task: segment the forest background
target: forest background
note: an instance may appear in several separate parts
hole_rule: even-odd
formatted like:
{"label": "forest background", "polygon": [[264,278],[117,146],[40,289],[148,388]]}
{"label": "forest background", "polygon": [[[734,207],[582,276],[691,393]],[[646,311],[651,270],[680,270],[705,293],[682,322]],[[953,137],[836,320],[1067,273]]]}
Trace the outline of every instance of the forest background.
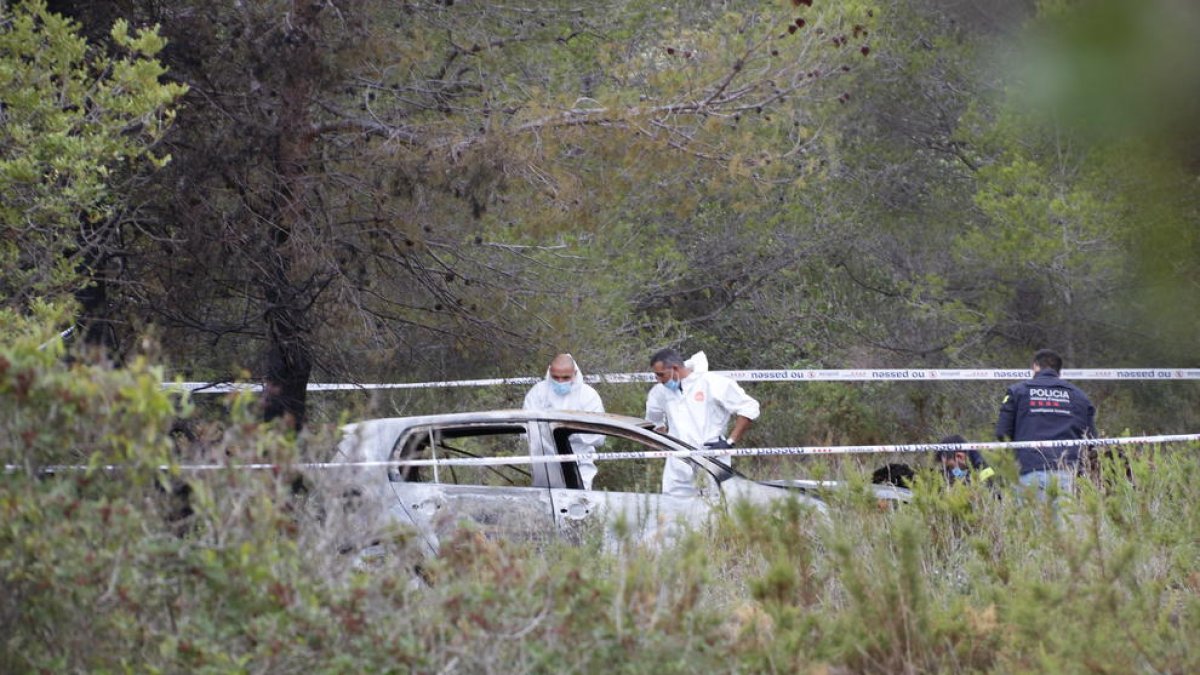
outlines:
{"label": "forest background", "polygon": [[[846,502],[838,533],[820,535],[797,513],[741,514],[667,557],[629,550],[621,559],[567,552],[544,558],[466,540],[443,561],[446,578],[417,605],[399,577],[354,577],[298,519],[286,476],[194,484],[190,537],[175,536],[153,466],[174,460],[180,437],[210,434],[212,451],[287,459],[304,450],[287,431],[355,417],[517,406],[522,388],[307,396],[309,381],[408,381],[541,374],[553,353],[570,350],[588,373],[642,371],[655,347],[706,350],[715,369],[1024,367],[1035,348],[1056,347],[1072,367],[1196,367],[1199,320],[1200,12],[1186,0],[976,3],[963,1],[483,2],[98,0],[0,3],[0,298],[5,350],[0,361],[6,464],[130,462],[130,480],[3,480],[4,669],[118,667],[121,663],[227,668],[366,667],[489,668],[498,662],[585,669],[634,645],[645,669],[690,670],[736,659],[753,671],[831,663],[850,670],[1062,668],[1063,663],[1184,672],[1197,663],[1195,464],[1190,455],[1132,457],[1144,491],[1097,492],[1083,502],[1092,527],[1070,534],[938,487],[894,521],[871,520],[872,505]],[[987,439],[1001,388],[998,383],[752,384],[765,409],[752,444],[899,442],[956,433]],[[1105,434],[1194,432],[1200,412],[1192,382],[1087,383]],[[157,385],[167,379],[265,382],[263,399],[171,399]],[[644,388],[601,386],[610,411],[641,414]],[[427,625],[400,627],[367,620],[398,611],[426,612]],[[583,655],[557,650],[555,634],[601,647]],[[66,351],[39,347],[68,325],[77,326]],[[1050,635],[1080,615],[1092,623]]]}
{"label": "forest background", "polygon": [[[77,297],[82,341],[106,346],[121,361],[152,335],[169,378],[267,382],[266,416],[331,420],[349,408],[357,414],[397,414],[518,405],[519,389],[437,396],[306,398],[308,382],[393,382],[541,374],[553,353],[570,350],[588,373],[642,371],[655,347],[706,350],[715,369],[1024,367],[1036,348],[1056,347],[1070,367],[1193,367],[1200,310],[1196,172],[1200,162],[1196,14],[1183,3],[1006,3],[1002,9],[963,2],[841,3],[540,3],[534,8],[475,2],[210,3],[52,2],[48,8],[75,18],[95,57],[118,48],[109,32],[116,20],[157,31],[167,42],[156,55],[171,96],[113,123],[117,139],[141,141],[141,149],[99,158],[104,177],[75,209],[10,220],[4,307],[21,311],[34,298]],[[755,385],[768,405],[758,442],[914,440],[954,431],[986,438],[998,385]],[[1196,426],[1195,386],[1175,383],[1092,385],[1107,430],[1176,431]],[[613,411],[641,414],[641,387],[620,384],[601,389]],[[35,175],[29,198],[82,180],[63,171],[56,182]],[[57,260],[58,277],[35,274]],[[9,213],[29,205],[10,198]]]}

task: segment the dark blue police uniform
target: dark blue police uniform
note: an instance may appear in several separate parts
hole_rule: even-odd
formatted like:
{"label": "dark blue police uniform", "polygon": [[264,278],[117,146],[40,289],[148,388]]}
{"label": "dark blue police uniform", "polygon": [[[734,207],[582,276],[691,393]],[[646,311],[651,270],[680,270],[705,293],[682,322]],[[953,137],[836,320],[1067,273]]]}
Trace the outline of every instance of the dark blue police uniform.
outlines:
{"label": "dark blue police uniform", "polygon": [[[1097,436],[1095,425],[1095,408],[1083,391],[1074,385],[1061,379],[1055,370],[1044,368],[1034,374],[1032,379],[1010,386],[1001,407],[995,430],[996,435],[1000,440],[1027,441],[1080,439]],[[1078,463],[1080,450],[1078,446],[1055,448],[1018,448],[1016,452],[1021,475],[1038,471],[1074,470]]]}

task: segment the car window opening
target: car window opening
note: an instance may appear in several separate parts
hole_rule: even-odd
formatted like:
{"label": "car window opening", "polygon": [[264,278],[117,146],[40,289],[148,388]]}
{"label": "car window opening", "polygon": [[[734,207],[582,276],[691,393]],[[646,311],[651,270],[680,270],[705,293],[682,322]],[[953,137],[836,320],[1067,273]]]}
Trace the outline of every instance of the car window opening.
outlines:
{"label": "car window opening", "polygon": [[[528,445],[525,426],[505,425],[470,425],[461,427],[419,429],[397,441],[392,455],[401,460],[503,457],[528,457]],[[449,465],[443,468],[436,464],[430,466],[405,466],[389,473],[389,479],[398,482],[432,482],[437,484],[464,485],[530,487],[535,482],[532,468],[518,465]]]}
{"label": "car window opening", "polygon": [[[596,474],[592,484],[592,491],[643,493],[659,492],[664,460],[660,458],[646,458],[598,463]],[[614,432],[612,428],[575,425],[555,424],[553,430],[555,452],[563,456],[572,453],[571,437],[579,435],[602,434],[606,441],[596,450],[599,455],[616,452],[656,451],[669,449],[648,438],[632,434]],[[583,489],[583,482],[575,461],[562,464],[564,486],[570,489]]]}
{"label": "car window opening", "polygon": [[[482,465],[481,468],[499,477],[511,485],[518,485],[518,482],[509,474],[494,466]],[[443,441],[437,445],[449,451],[454,455],[473,458],[479,458],[481,455],[450,445]],[[520,474],[532,480],[532,473],[518,465],[507,465],[506,467],[512,473]],[[446,468],[450,470],[453,483],[458,484],[457,474],[455,471],[455,465],[450,465]]]}

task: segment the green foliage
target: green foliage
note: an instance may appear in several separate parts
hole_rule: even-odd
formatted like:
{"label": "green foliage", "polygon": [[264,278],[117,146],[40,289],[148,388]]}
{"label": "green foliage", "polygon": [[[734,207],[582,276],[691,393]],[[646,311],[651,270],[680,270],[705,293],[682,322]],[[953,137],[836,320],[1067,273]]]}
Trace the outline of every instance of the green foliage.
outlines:
{"label": "green foliage", "polygon": [[4,102],[0,132],[0,233],[0,266],[6,271],[0,286],[0,302],[9,307],[21,307],[34,296],[59,296],[77,289],[87,258],[78,255],[100,244],[96,232],[112,217],[121,199],[109,190],[117,176],[136,169],[143,160],[159,167],[170,158],[150,149],[174,119],[170,106],[187,90],[183,85],[160,83],[164,70],[155,57],[165,44],[154,29],[133,32],[123,20],[112,26],[113,55],[98,54],[78,35],[79,25],[47,10],[43,0],[7,3],[0,7],[0,97]]}
{"label": "green foliage", "polygon": [[[508,6],[467,3],[399,5],[371,0],[354,0],[337,13],[308,8],[283,23],[292,3],[271,0],[241,9],[191,1],[160,17],[173,48],[163,53],[177,78],[202,84],[166,141],[175,161],[140,192],[148,235],[129,269],[138,300],[118,300],[130,314],[151,306],[173,365],[214,380],[262,362],[261,346],[286,344],[328,375],[361,379],[439,376],[530,368],[531,352],[570,349],[593,369],[618,369],[632,354],[687,333],[661,303],[661,290],[678,281],[690,285],[707,261],[687,258],[711,237],[699,231],[676,241],[679,223],[717,191],[733,186],[737,204],[748,204],[763,186],[792,183],[797,164],[816,173],[817,159],[788,157],[815,136],[829,91],[861,55],[872,4],[859,2],[798,9],[789,3],[732,2],[715,9],[684,2],[540,3],[536,16]],[[147,8],[103,2],[73,3],[76,14],[100,20],[114,14],[159,21]],[[176,305],[183,291],[204,311]]]}
{"label": "green foliage", "polygon": [[[303,456],[322,457],[332,442],[315,434],[296,438],[254,421],[247,397],[231,400],[225,429],[202,440],[204,457],[221,458],[225,468],[208,472],[160,472],[158,464],[174,465],[170,428],[191,409],[156,386],[160,372],[141,360],[120,371],[79,361],[64,364],[50,329],[58,314],[47,307],[38,323],[4,315],[5,346],[0,354],[0,430],[12,470],[0,476],[0,634],[0,671],[397,671],[487,670],[653,672],[976,672],[1101,670],[1187,672],[1200,668],[1200,532],[1198,447],[1128,448],[1124,456],[1102,456],[1073,501],[1053,507],[1017,499],[1007,486],[947,485],[932,473],[919,475],[912,504],[882,510],[855,473],[841,472],[850,488],[828,494],[830,517],[821,518],[798,502],[733,503],[709,525],[661,548],[588,539],[575,546],[556,540],[535,547],[487,539],[466,528],[443,540],[439,555],[418,561],[402,553],[405,532],[392,533],[396,554],[370,560],[339,552],[355,533],[345,529],[337,494],[317,488],[338,482],[333,474],[238,470],[237,465],[269,459],[285,466]],[[36,469],[87,456],[94,469],[40,474]],[[31,419],[46,421],[32,435]]]}
{"label": "green foliage", "polygon": [[[322,372],[367,380],[541,374],[553,352],[572,351],[588,373],[642,369],[652,347],[707,349],[714,368],[1025,365],[1030,347],[1057,346],[1076,367],[1194,360],[1196,252],[1193,106],[1194,40],[1147,41],[1167,3],[1105,3],[1095,20],[1081,3],[1045,3],[1033,30],[1061,36],[1045,74],[1085,71],[1041,111],[1002,60],[1023,17],[913,0],[880,7],[847,3],[797,10],[794,3],[543,3],[536,19],[512,7],[463,3],[325,5],[310,25],[279,21],[285,3],[189,4],[163,15],[180,77],[217,83],[191,106],[160,183],[137,193],[150,237],[124,250],[142,306],[166,324],[168,368],[141,357],[114,371],[86,353],[66,355],[53,330],[68,314],[30,298],[75,290],[94,235],[119,220],[131,174],[166,157],[159,143],[182,88],[162,83],[160,32],[131,30],[141,20],[66,23],[37,2],[4,4],[1,32],[0,279],[0,455],[16,469],[0,477],[0,670],[527,671],[961,672],[1200,671],[1200,562],[1196,448],[1136,448],[1098,461],[1075,502],[1055,511],[1014,499],[1012,456],[987,457],[999,472],[998,487],[946,486],[929,471],[919,476],[912,504],[882,511],[862,482],[868,460],[740,462],[757,475],[845,478],[826,523],[796,504],[733,505],[709,527],[664,550],[556,542],[532,550],[460,532],[418,568],[407,531],[380,534],[385,558],[338,553],[361,548],[328,473],[157,470],[181,458],[232,463],[325,459],[331,441],[316,433],[295,439],[255,420],[251,397],[210,403],[204,417],[157,386],[167,372],[217,378],[257,359],[263,316],[279,302],[315,312],[300,322]],[[1001,389],[990,383],[751,384],[764,409],[750,442],[767,446],[929,440],[950,432],[987,439]],[[1089,384],[1103,430],[1188,431],[1199,419],[1193,383]],[[313,414],[317,420],[519,406],[524,387],[330,395]],[[641,415],[646,387],[601,385],[609,411]],[[263,261],[290,260],[273,301],[263,291]],[[280,138],[314,143],[299,164],[272,155]],[[77,35],[102,25],[110,52],[102,56]],[[292,198],[305,200],[286,237],[278,227]],[[317,136],[289,135],[278,123],[287,115]],[[635,466],[610,477],[655,484]],[[91,470],[38,473],[58,464],[87,464]],[[307,173],[281,188],[280,175],[300,165]],[[695,107],[722,90],[742,97]],[[1105,32],[1122,22],[1133,30],[1113,41]],[[772,88],[796,85],[785,101]]]}
{"label": "green foliage", "polygon": [[[29,322],[4,309],[0,321],[5,339],[0,350],[0,436],[6,470],[0,478],[0,506],[5,524],[0,537],[0,586],[4,600],[0,614],[7,625],[26,625],[28,633],[7,632],[3,670],[23,670],[36,663],[48,668],[74,668],[88,651],[115,665],[124,657],[114,645],[140,635],[136,610],[156,585],[158,576],[150,563],[158,559],[158,545],[152,537],[136,547],[130,545],[145,536],[154,518],[153,491],[160,482],[159,466],[168,462],[170,443],[167,433],[172,418],[188,409],[161,389],[162,371],[139,358],[120,371],[79,361],[64,365],[61,344],[47,325],[61,319],[62,311],[38,306],[41,321]],[[112,608],[133,609],[113,613],[113,621],[90,631],[95,612]],[[52,468],[60,464],[87,465],[87,471]]]}
{"label": "green foliage", "polygon": [[[711,7],[682,2],[541,3],[536,18],[506,6],[459,2],[408,5],[362,0],[280,21],[292,3],[273,0],[244,8],[186,0],[171,13],[125,2],[66,2],[92,43],[109,47],[111,65],[141,64],[150,97],[151,55],[167,35],[173,47],[157,53],[180,81],[204,82],[153,154],[170,150],[176,159],[145,183],[121,182],[95,209],[105,217],[80,229],[87,238],[121,218],[130,241],[108,241],[111,266],[122,270],[105,306],[125,334],[154,322],[168,371],[192,379],[263,378],[263,345],[296,350],[282,362],[311,365],[300,380],[413,381],[541,373],[550,354],[570,350],[589,372],[643,370],[645,355],[660,345],[706,350],[715,368],[1023,366],[1030,349],[1051,346],[1065,353],[1069,366],[1187,364],[1196,330],[1196,190],[1190,155],[1191,43],[1151,44],[1156,25],[1186,32],[1196,12],[1167,3],[1101,3],[1100,20],[1073,2],[980,7],[915,0],[892,3],[733,2]],[[987,438],[994,392],[944,384],[935,392],[908,387],[754,386],[767,411],[752,442],[788,444],[845,440],[926,440],[946,430]],[[1181,79],[1162,118],[1146,112],[1144,133],[1099,134],[1062,109],[1073,97],[1031,106],[1021,50],[1051,71],[1082,69],[1110,41],[1099,67],[1125,59],[1134,74],[1178,65]],[[518,406],[519,387],[486,390],[319,395],[313,418]],[[1196,389],[1171,388],[1172,396],[1135,397],[1098,384],[1102,425],[1157,430],[1187,428]],[[641,414],[645,391],[623,385],[602,391],[613,411]],[[1082,100],[1112,102],[1133,78],[1123,76],[1114,93],[1078,77]],[[151,143],[168,112],[126,137]],[[57,190],[43,186],[35,202],[59,214]],[[83,255],[59,259],[62,275],[74,278],[88,254]],[[5,283],[50,267],[9,265]],[[1141,128],[1134,107],[1119,114],[1122,131]],[[1158,75],[1143,82],[1161,95],[1171,88]],[[52,241],[67,250],[76,238],[64,229]],[[1129,23],[1125,32],[1103,28],[1111,17]],[[107,100],[114,110],[146,97]],[[114,206],[127,196],[137,205],[123,214]],[[158,21],[161,32],[126,29]]]}
{"label": "green foliage", "polygon": [[[84,463],[96,468],[109,463],[132,463],[140,473],[166,462],[169,443],[163,427],[174,415],[187,413],[188,403],[175,401],[162,389],[163,370],[139,356],[119,371],[77,360],[64,366],[62,341],[40,321],[31,323],[6,309],[0,312],[0,334],[6,338],[0,350],[0,431],[5,463],[19,465],[24,471],[35,472],[46,465]],[[63,318],[61,309],[39,306],[41,319]],[[95,419],[109,419],[110,423],[98,426],[91,422]]]}

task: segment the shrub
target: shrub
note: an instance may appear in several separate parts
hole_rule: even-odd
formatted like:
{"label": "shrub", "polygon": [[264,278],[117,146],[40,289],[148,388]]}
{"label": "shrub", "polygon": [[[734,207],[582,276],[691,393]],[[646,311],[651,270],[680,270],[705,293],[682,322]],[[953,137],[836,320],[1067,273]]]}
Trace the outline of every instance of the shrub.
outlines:
{"label": "shrub", "polygon": [[[0,618],[2,671],[293,671],[768,672],[1195,671],[1200,668],[1200,523],[1197,448],[1133,448],[1121,458],[1106,457],[1072,502],[1055,508],[1017,500],[1005,489],[947,484],[919,473],[912,504],[882,511],[859,474],[841,475],[850,488],[829,495],[830,518],[820,519],[794,501],[758,506],[735,502],[707,527],[664,547],[556,541],[536,546],[489,540],[466,528],[443,541],[440,555],[420,562],[399,554],[364,564],[339,549],[346,536],[339,503],[318,500],[330,475],[290,469],[301,456],[318,457],[331,440],[318,434],[297,438],[255,421],[249,399],[230,398],[225,425],[205,435],[206,455],[222,459],[218,470],[182,472],[170,431],[192,408],[159,387],[160,371],[138,358],[123,369],[62,358],[56,347],[37,349],[53,333],[6,317],[8,340],[0,349],[0,428],[8,471],[0,479]],[[282,468],[270,471],[240,469],[265,459]],[[86,463],[91,469],[42,471],[67,462]],[[186,484],[187,516],[179,514],[178,484]]]}

